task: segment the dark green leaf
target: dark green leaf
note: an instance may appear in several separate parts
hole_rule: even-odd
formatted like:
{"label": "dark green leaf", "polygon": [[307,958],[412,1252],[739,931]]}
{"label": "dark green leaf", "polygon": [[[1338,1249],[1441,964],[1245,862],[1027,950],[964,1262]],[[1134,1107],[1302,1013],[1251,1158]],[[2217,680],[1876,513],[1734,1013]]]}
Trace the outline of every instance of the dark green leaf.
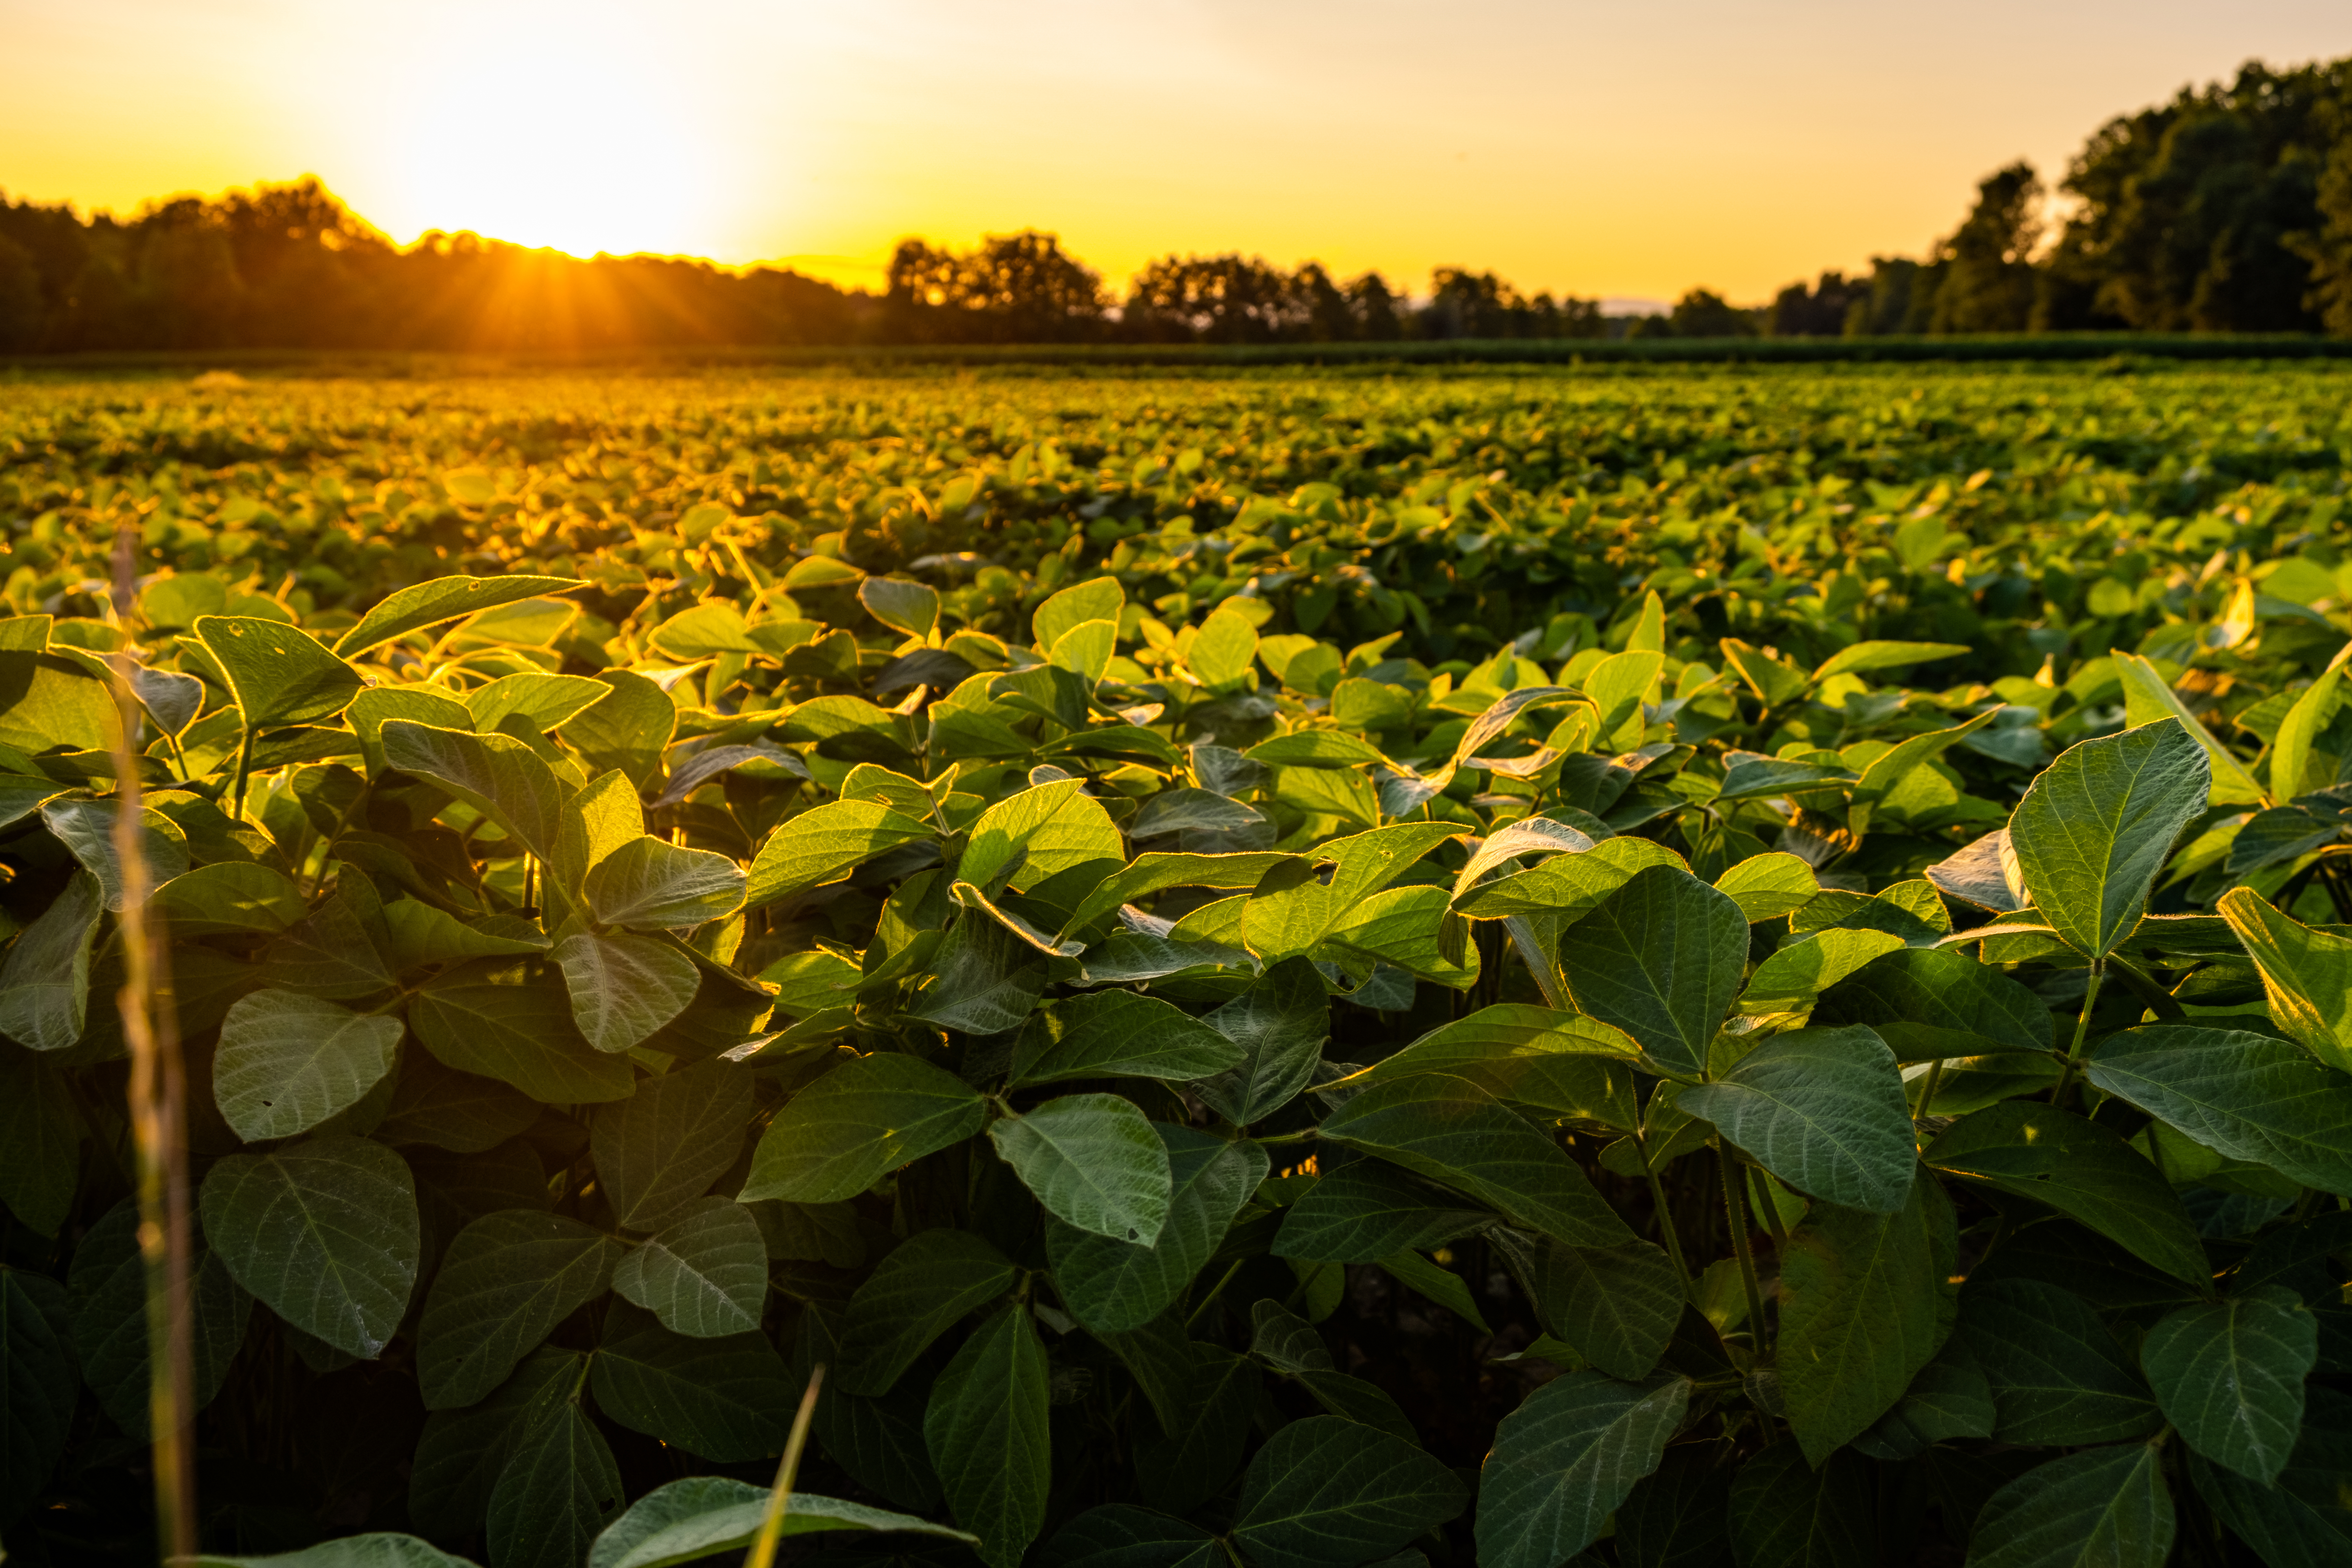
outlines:
{"label": "dark green leaf", "polygon": [[207,1553],[185,1560],[194,1568],[474,1568],[468,1560],[447,1553],[415,1536],[391,1532],[369,1532],[331,1539],[298,1551],[269,1553],[265,1556],[233,1556]]}
{"label": "dark green leaf", "polygon": [[2170,1556],[2175,1532],[2174,1507],[2161,1470],[2159,1449],[2148,1444],[2133,1444],[2077,1453],[2042,1465],[2002,1487],[1985,1504],[1971,1536],[1969,1562],[1972,1568],[2161,1568]]}
{"label": "dark green leaf", "polygon": [[2034,906],[2068,943],[2092,959],[2107,955],[2137,923],[2151,889],[2182,828],[2206,806],[2211,773],[2204,750],[2179,721],[2167,719],[2072,746],[2034,780],[2012,816],[2009,838]]}
{"label": "dark green leaf", "polygon": [[964,912],[950,928],[930,964],[930,976],[908,1014],[945,1027],[976,1035],[1001,1033],[1020,1026],[1028,1016],[1047,979],[1047,958],[1036,948],[981,910]]}
{"label": "dark green leaf", "polygon": [[2154,1327],[2141,1347],[2141,1363],[2163,1412],[2190,1447],[2206,1458],[2266,1485],[2273,1482],[2287,1463],[2305,1414],[2305,1381],[2317,1360],[2317,1321],[2293,1290],[2265,1285],[2215,1301],[2183,1306]]}
{"label": "dark green leaf", "polygon": [[919,1233],[888,1254],[851,1299],[837,1383],[845,1393],[868,1395],[884,1395],[934,1340],[961,1318],[1012,1289],[1018,1276],[1012,1263],[977,1234],[937,1228]]}
{"label": "dark green leaf", "polygon": [[551,957],[564,973],[572,1017],[591,1047],[605,1053],[625,1052],[642,1043],[675,1019],[694,999],[702,979],[698,968],[684,952],[653,937],[620,931],[576,931],[555,945]]}
{"label": "dark green leaf", "polygon": [[1432,1031],[1340,1082],[1343,1087],[1361,1087],[1426,1072],[1444,1072],[1474,1082],[1496,1098],[1562,1116],[1598,1121],[1630,1130],[1639,1124],[1633,1068],[1641,1058],[1640,1047],[1620,1029],[1578,1015],[1519,1003],[1491,1005]]}
{"label": "dark green leaf", "polygon": [[625,1491],[608,1444],[576,1403],[561,1402],[521,1437],[492,1489],[488,1504],[487,1532],[492,1562],[499,1568],[576,1568],[595,1538],[620,1510]]}
{"label": "dark green leaf", "polygon": [[924,1423],[925,1440],[956,1522],[981,1537],[976,1552],[991,1568],[1014,1568],[1044,1526],[1052,1474],[1048,1418],[1050,1372],[1045,1349],[1026,1308],[1014,1303],[982,1321],[934,1383]]}
{"label": "dark green leaf", "polygon": [[1136,1454],[1137,1479],[1146,1502],[1170,1512],[1189,1512],[1224,1489],[1244,1453],[1254,1416],[1264,1396],[1257,1363],[1216,1345],[1182,1342],[1182,1363],[1178,1384],[1167,1395],[1165,1411],[1156,1400],[1152,1408],[1161,1429],[1157,1435],[1139,1435]]}
{"label": "dark green leaf", "polygon": [[0,1266],[0,1520],[13,1524],[40,1493],[67,1446],[79,1392],[65,1287],[44,1276]]}
{"label": "dark green leaf", "polygon": [[404,1028],[398,1016],[357,1014],[335,1004],[287,992],[264,990],[238,999],[224,1020],[214,1064],[214,1094],[222,1117],[247,1142],[264,1142],[299,1135],[356,1104],[391,1071]]}
{"label": "dark green leaf", "polygon": [[1170,1212],[1171,1178],[1168,1153],[1152,1124],[1132,1102],[1113,1094],[1080,1094],[1050,1100],[1024,1115],[997,1121],[988,1128],[992,1143],[1053,1216],[1078,1229],[1148,1247],[1159,1239]]}
{"label": "dark green leaf", "polygon": [[760,1228],[749,1210],[724,1197],[697,1199],[673,1213],[662,1228],[620,1260],[613,1275],[613,1289],[624,1298],[656,1314],[663,1325],[678,1334],[707,1339],[756,1331],[767,1289],[767,1257]]}
{"label": "dark green leaf", "polygon": [[428,1416],[415,1451],[408,1492],[409,1517],[415,1527],[438,1539],[461,1538],[479,1531],[486,1518],[492,1489],[525,1436],[544,1423],[572,1398],[583,1379],[589,1358],[580,1352],[544,1346],[529,1356],[488,1398],[469,1408],[436,1411]]}
{"label": "dark green leaf", "polygon": [[530,1126],[541,1114],[539,1104],[507,1084],[447,1068],[428,1052],[412,1050],[402,1063],[390,1107],[372,1135],[381,1142],[397,1145],[426,1144],[461,1153],[478,1153],[496,1147]]}
{"label": "dark green leaf", "polygon": [[1032,1016],[1014,1047],[1011,1084],[1026,1085],[1084,1078],[1129,1077],[1178,1079],[1202,1079],[1234,1066],[1244,1055],[1242,1047],[1205,1021],[1193,1019],[1166,1001],[1119,989],[1070,998]]}
{"label": "dark green leaf", "polygon": [[1703,1069],[1711,1041],[1740,984],[1748,945],[1748,921],[1733,900],[1675,866],[1653,866],[1638,872],[1559,935],[1558,959],[1578,1011],[1624,1031],[1666,1072],[1695,1077]]}
{"label": "dark green leaf", "polygon": [[1955,1249],[1948,1206],[1930,1178],[1916,1178],[1901,1209],[1886,1215],[1822,1204],[1795,1232],[1780,1262],[1780,1348],[1777,1362],[1789,1425],[1809,1462],[1815,1465],[1872,1426],[1905,1393],[1941,1345],[1952,1321],[1948,1286]]}
{"label": "dark green leaf", "polygon": [[739,1158],[744,1132],[757,1109],[749,1073],[729,1062],[714,1061],[646,1080],[628,1100],[597,1109],[591,1125],[591,1143],[599,1180],[620,1227],[642,1231],[655,1229],[679,1207],[702,1195]]}
{"label": "dark green leaf", "polygon": [[1223,1240],[1234,1218],[1266,1174],[1267,1157],[1255,1143],[1227,1142],[1191,1128],[1154,1122],[1153,1129],[1166,1147],[1172,1178],[1168,1216],[1156,1243],[1146,1247],[1076,1229],[1058,1220],[1048,1221],[1047,1242],[1056,1286],[1068,1310],[1090,1330],[1116,1332],[1138,1329],[1160,1315],[1181,1294]]}
{"label": "dark green leaf", "polygon": [[87,1022],[91,946],[101,911],[95,880],[85,872],[75,873],[46,910],[16,938],[0,964],[0,1033],[34,1051],[59,1051],[77,1044]]}
{"label": "dark green leaf", "polygon": [[258,977],[264,985],[328,1000],[349,1000],[371,997],[393,989],[397,978],[384,953],[390,937],[375,889],[363,875],[345,867],[333,895],[278,935],[267,948]]}
{"label": "dark green leaf", "polygon": [[236,861],[221,861],[185,871],[157,889],[150,907],[174,939],[217,935],[273,937],[289,927],[309,912],[299,889],[280,872],[263,865]]}
{"label": "dark green leaf", "polygon": [[2250,1032],[2152,1025],[2125,1031],[2102,1042],[2087,1074],[2091,1081],[2230,1158],[2272,1166],[2299,1183],[2341,1196],[2352,1196],[2352,1078],[2335,1072],[2289,1043]]}
{"label": "dark green leaf", "polygon": [[1826,1202],[1876,1213],[1891,1213],[1904,1205],[1916,1163],[1912,1128],[1899,1068],[1882,1039],[1865,1026],[1808,1029],[1770,1037],[1711,1083],[1683,1089],[1675,1100],[1676,1109],[1714,1124],[1726,1137],[1789,1184]]}
{"label": "dark green leaf", "polygon": [[1639,1480],[1655,1471],[1689,1402],[1689,1381],[1670,1375],[1638,1384],[1621,1383],[1592,1371],[1565,1373],[1540,1387],[1501,1423],[1481,1473],[1476,1525],[1478,1560],[1483,1568],[1554,1568],[1591,1543]]}
{"label": "dark green leaf", "polygon": [[335,653],[350,659],[404,635],[481,611],[585,585],[575,579],[513,574],[496,577],[445,576],[395,591],[378,603],[335,643]]}
{"label": "dark green leaf", "polygon": [[1091,1509],[1067,1522],[1046,1544],[1039,1560],[1041,1568],[1224,1568],[1226,1559],[1215,1538],[1206,1531],[1160,1512],[1124,1504],[1107,1504]]}
{"label": "dark green leaf", "polygon": [[740,1199],[746,1203],[771,1197],[809,1203],[845,1201],[864,1192],[890,1171],[967,1139],[981,1130],[988,1113],[983,1097],[954,1076],[908,1055],[886,1051],[843,1064],[802,1090],[773,1120],[759,1143]]}
{"label": "dark green leaf", "polygon": [[87,1129],[64,1072],[47,1059],[11,1045],[0,1044],[0,1202],[13,1217],[41,1236],[56,1237],[69,1214],[81,1180],[80,1147]]}
{"label": "dark green leaf", "polygon": [[2079,1297],[2054,1287],[2021,1279],[1970,1286],[1962,1295],[1958,1333],[1990,1383],[2000,1418],[1994,1436],[2003,1443],[2068,1446],[2116,1441],[2147,1436],[2162,1422],[2155,1400],[2114,1335]]}
{"label": "dark green leaf", "polygon": [[1288,1104],[1309,1083],[1329,1031],[1329,995],[1313,964],[1303,958],[1286,960],[1272,965],[1240,994],[1200,1020],[1229,1039],[1243,1052],[1239,1064],[1195,1085],[1193,1091],[1213,1110],[1238,1126],[1248,1126]]}
{"label": "dark green leaf", "polygon": [[1902,1062],[1979,1054],[1996,1050],[2037,1051],[2051,1047],[2051,1016],[2046,1004],[2019,982],[1957,950],[1902,947],[1879,957],[1822,994],[1811,1016],[1814,1025],[1865,1024],[1875,1030]]}
{"label": "dark green leaf", "polygon": [[2322,1385],[2310,1388],[2305,1422],[2292,1455],[2274,1486],[2263,1486],[2189,1454],[2187,1468],[2198,1490],[2231,1530],[2272,1568],[2342,1568],[2352,1560],[2352,1498],[2343,1481],[2352,1471],[2352,1398]]}
{"label": "dark green leaf", "polygon": [[1492,1212],[1449,1204],[1448,1195],[1381,1159],[1354,1159],[1323,1175],[1286,1210],[1273,1248],[1275,1256],[1307,1262],[1370,1263],[1402,1250],[1434,1248],[1496,1222]]}
{"label": "dark green leaf", "polygon": [[1868,1568],[1878,1560],[1875,1500],[1868,1464],[1850,1453],[1832,1454],[1821,1467],[1810,1466],[1796,1444],[1783,1441],[1748,1459],[1732,1480],[1726,1514],[1734,1558],[1744,1568]]}
{"label": "dark green leaf", "polygon": [[1421,1534],[1458,1516],[1468,1501],[1467,1489],[1454,1474],[1410,1442],[1360,1423],[1318,1415],[1286,1425],[1253,1458],[1246,1472],[1232,1538],[1259,1568],[1328,1568],[1334,1563],[1360,1563],[1392,1553]]}
{"label": "dark green leaf", "polygon": [[1683,1281],[1670,1257],[1657,1245],[1639,1240],[1611,1248],[1576,1247],[1552,1242],[1542,1250],[1540,1312],[1545,1326],[1605,1374],[1632,1382],[1649,1377],[1674,1335],[1685,1305]]}
{"label": "dark green leaf", "polygon": [[[152,1389],[145,1265],[138,1245],[139,1215],[136,1203],[128,1199],[97,1220],[75,1249],[70,1268],[71,1348],[100,1405],[124,1432],[142,1436],[147,1433]],[[194,1308],[191,1329],[193,1395],[198,1410],[208,1405],[224,1387],[247,1331],[253,1300],[231,1277],[222,1258],[200,1241],[190,1260]]]}
{"label": "dark green leaf", "polygon": [[600,858],[586,874],[583,891],[593,917],[603,923],[646,929],[690,927],[727,917],[744,906],[746,875],[728,857],[705,850],[677,847],[650,836],[635,838]]}
{"label": "dark green leaf", "polygon": [[478,960],[448,969],[426,981],[410,1001],[410,1025],[421,1043],[449,1068],[505,1081],[541,1102],[559,1104],[607,1102],[629,1098],[636,1079],[627,1058],[597,1052],[574,1025],[570,1001],[561,982],[531,961]]}
{"label": "dark green leaf", "polygon": [[382,741],[388,766],[431,780],[484,814],[543,863],[556,859],[568,790],[530,745],[506,735],[473,735],[395,719],[383,724]]}
{"label": "dark green leaf", "polygon": [[452,1241],[427,1296],[418,1331],[417,1372],[420,1392],[428,1410],[473,1405],[497,1388],[566,1316],[606,1291],[624,1248],[575,1218],[526,1210],[503,1210],[474,1220]]}
{"label": "dark green leaf", "polygon": [[[723,1477],[705,1476],[671,1482],[648,1492],[602,1533],[590,1551],[587,1568],[667,1568],[741,1550],[759,1533],[771,1489]],[[778,1533],[780,1537],[834,1531],[904,1531],[964,1542],[975,1539],[946,1526],[853,1502],[797,1491],[792,1494]]]}
{"label": "dark green leaf", "polygon": [[[109,912],[121,912],[130,895],[116,841],[120,807],[116,801],[59,800],[44,806],[40,812],[45,824],[79,865],[98,881],[100,902]],[[189,853],[180,828],[167,817],[151,809],[144,812],[139,836],[144,862],[143,883],[150,892],[189,870]]]}
{"label": "dark green leaf", "polygon": [[719,1338],[690,1338],[668,1331],[646,1312],[617,1303],[607,1316],[590,1373],[599,1408],[616,1421],[714,1463],[745,1462],[772,1457],[782,1450],[800,1391],[772,1345],[760,1332],[748,1331]]}
{"label": "dark green leaf", "polygon": [[215,1163],[203,1183],[201,1207],[205,1234],[238,1284],[291,1324],[351,1355],[371,1360],[391,1338],[405,1311],[419,1267],[420,1225],[414,1184],[406,1164],[389,1148],[360,1138],[331,1135],[261,1156],[236,1154]]}

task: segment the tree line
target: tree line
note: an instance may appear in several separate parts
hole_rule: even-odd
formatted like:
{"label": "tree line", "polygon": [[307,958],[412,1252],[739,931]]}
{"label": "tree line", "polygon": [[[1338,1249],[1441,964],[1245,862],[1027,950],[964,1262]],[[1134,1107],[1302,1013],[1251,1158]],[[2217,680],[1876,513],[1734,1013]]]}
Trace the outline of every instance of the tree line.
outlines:
{"label": "tree line", "polygon": [[258,347],[440,350],[590,349],[873,343],[1157,342],[1262,343],[1467,339],[1927,335],[2092,331],[2352,333],[2352,58],[2283,70],[2251,62],[2230,82],[2184,89],[2169,101],[2111,121],[2090,138],[2056,186],[2071,205],[2053,227],[2042,175],[2022,161],[1990,174],[1961,224],[1921,258],[1880,257],[1860,276],[1832,270],[1747,308],[1696,288],[1660,316],[1610,318],[1594,300],[1522,293],[1494,273],[1439,268],[1418,296],[1372,271],[1343,281],[1312,260],[1290,269],[1241,254],[1165,256],[1138,272],[1123,298],[1046,232],[991,237],[966,251],[907,239],[894,251],[881,292],[841,289],[785,268],[726,269],[701,261],[646,257],[574,258],[467,235],[430,234],[404,249],[362,222],[315,180],[154,205],[129,220],[0,198],[0,353]]}

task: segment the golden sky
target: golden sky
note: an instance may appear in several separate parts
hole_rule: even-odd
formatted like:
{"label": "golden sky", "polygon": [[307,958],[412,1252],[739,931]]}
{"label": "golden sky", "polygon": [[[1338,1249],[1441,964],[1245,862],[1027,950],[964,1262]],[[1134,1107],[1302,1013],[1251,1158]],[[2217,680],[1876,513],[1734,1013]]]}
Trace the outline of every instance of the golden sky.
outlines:
{"label": "golden sky", "polygon": [[1116,284],[1159,253],[1237,249],[1423,286],[1433,265],[1490,267],[1525,289],[1664,300],[1696,284],[1751,301],[1796,277],[1920,249],[1960,217],[1978,177],[2021,154],[2053,175],[2099,122],[2261,57],[2281,65],[2352,53],[2352,5],[2344,0],[1995,0],[1930,5],[1832,0],[0,0],[0,192],[127,213],[150,196],[317,174],[394,239],[460,228],[580,253],[642,250],[790,263],[840,281],[871,284],[900,236],[966,245],[985,232],[1048,227]]}

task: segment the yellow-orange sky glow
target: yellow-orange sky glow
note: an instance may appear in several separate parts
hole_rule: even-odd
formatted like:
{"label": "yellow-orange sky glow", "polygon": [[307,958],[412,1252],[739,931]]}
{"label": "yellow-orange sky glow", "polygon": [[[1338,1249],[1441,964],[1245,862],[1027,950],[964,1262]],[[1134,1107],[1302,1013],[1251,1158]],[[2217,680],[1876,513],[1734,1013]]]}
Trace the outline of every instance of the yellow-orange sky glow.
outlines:
{"label": "yellow-orange sky glow", "polygon": [[2352,5],[2320,0],[1978,0],[1969,6],[1737,0],[0,0],[0,192],[127,212],[148,197],[317,174],[395,240],[458,228],[578,253],[639,250],[790,263],[841,282],[873,285],[895,239],[911,234],[955,244],[1027,226],[1051,229],[1116,284],[1158,253],[1234,249],[1420,286],[1433,264],[1492,268],[1521,286],[1595,297],[1670,299],[1696,284],[1750,300],[1801,275],[1919,250],[1958,221],[1979,176],[2021,154],[2053,176],[2098,122],[2261,57],[2281,65],[2352,53]]}

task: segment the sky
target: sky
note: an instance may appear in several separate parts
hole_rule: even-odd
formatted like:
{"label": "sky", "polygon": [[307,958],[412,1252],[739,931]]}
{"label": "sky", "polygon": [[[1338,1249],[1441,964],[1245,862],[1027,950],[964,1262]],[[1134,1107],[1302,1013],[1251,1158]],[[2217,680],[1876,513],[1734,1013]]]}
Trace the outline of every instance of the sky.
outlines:
{"label": "sky", "polygon": [[1491,268],[1526,290],[1660,301],[1704,286],[1745,303],[1826,268],[1863,268],[1874,254],[1918,254],[1963,216],[1979,178],[2022,155],[2053,180],[2098,124],[2260,58],[2282,65],[2352,54],[2352,5],[2336,0],[1976,0],[1967,7],[1829,0],[0,0],[0,193],[128,214],[148,198],[316,175],[395,241],[459,228],[579,254],[644,251],[788,264],[839,282],[872,286],[901,237],[965,247],[987,233],[1047,228],[1116,286],[1155,255],[1236,250],[1422,287],[1433,266]]}

